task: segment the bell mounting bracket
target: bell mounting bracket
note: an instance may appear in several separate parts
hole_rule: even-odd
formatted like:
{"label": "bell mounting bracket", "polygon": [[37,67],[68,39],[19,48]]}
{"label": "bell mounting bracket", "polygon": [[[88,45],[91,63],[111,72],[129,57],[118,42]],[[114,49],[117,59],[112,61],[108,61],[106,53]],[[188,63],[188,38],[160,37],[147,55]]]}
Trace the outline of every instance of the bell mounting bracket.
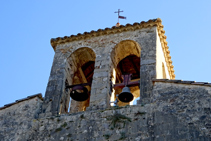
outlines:
{"label": "bell mounting bracket", "polygon": [[123,80],[123,82],[122,83],[118,83],[114,85],[113,84],[113,88],[122,88],[126,86],[128,87],[135,86],[139,86],[140,82],[140,79],[135,81],[131,81],[131,78],[132,74],[124,74],[123,76],[122,74]]}

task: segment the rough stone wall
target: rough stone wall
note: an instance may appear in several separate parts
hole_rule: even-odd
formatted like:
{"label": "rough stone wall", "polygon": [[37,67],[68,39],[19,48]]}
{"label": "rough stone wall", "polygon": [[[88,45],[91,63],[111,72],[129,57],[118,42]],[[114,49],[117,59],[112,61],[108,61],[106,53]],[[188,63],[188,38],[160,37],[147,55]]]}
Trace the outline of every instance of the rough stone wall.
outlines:
{"label": "rough stone wall", "polygon": [[[188,130],[188,128],[178,121],[174,116],[162,113],[152,109],[151,105],[139,106],[123,107],[121,108],[91,111],[69,115],[62,115],[59,117],[51,117],[37,120],[37,127],[38,131],[31,135],[29,139],[32,140],[60,140],[99,141],[103,141],[108,140],[112,141],[119,140],[128,140],[132,141],[137,140],[137,141],[144,140],[171,140],[188,139],[188,137],[191,133],[187,132],[183,134],[179,134],[178,131]],[[199,132],[194,130],[194,132]]]}
{"label": "rough stone wall", "polygon": [[153,91],[150,104],[119,107],[114,107],[101,110],[100,109],[70,114],[63,114],[56,116],[34,119],[41,102],[36,98],[23,102],[2,110],[0,110],[1,127],[0,132],[0,140],[14,140],[21,141],[30,140],[34,141],[63,140],[68,141],[72,140],[85,141],[101,141],[108,140],[113,141],[117,140],[134,141],[153,141],[151,140],[160,141],[169,140],[173,141],[182,140],[200,141],[203,140],[207,141],[211,140],[210,131],[211,133],[211,111],[210,107],[211,101],[211,87],[207,86],[202,86],[183,84],[168,83],[158,82],[154,82]]}
{"label": "rough stone wall", "polygon": [[211,128],[211,111],[210,107],[211,101],[211,88],[207,86],[199,86],[182,84],[155,82],[154,85],[150,104],[133,106],[119,107],[114,107],[111,109],[89,111],[68,115],[62,115],[58,117],[52,117],[36,120],[37,132],[30,137],[31,140],[84,140],[90,141],[106,140],[115,141],[113,140],[148,141],[154,140],[158,141],[169,140],[175,141],[180,140],[204,140],[206,141],[211,140],[210,134]]}
{"label": "rough stone wall", "polygon": [[12,141],[27,140],[32,133],[33,123],[35,117],[38,117],[38,115],[37,115],[40,108],[42,102],[38,97],[34,97],[34,98],[20,102],[9,107],[4,109],[0,110],[0,141]]}
{"label": "rough stone wall", "polygon": [[[123,107],[119,109],[107,109],[103,110],[87,111],[75,114],[69,115],[63,115],[55,117],[51,117],[43,119],[38,119],[34,124],[32,132],[28,139],[31,140],[41,141],[46,140],[52,140],[59,141],[57,140],[74,141],[76,140],[81,141],[104,141],[108,140],[113,141],[117,140],[132,141],[150,141],[154,140],[159,141],[169,140],[173,141],[184,140],[192,140],[190,141],[199,140],[210,140],[209,134],[205,133],[196,126],[185,122],[176,116],[168,112],[163,112],[156,109],[154,104],[148,104],[143,106],[137,106]],[[198,123],[203,123],[202,118]]]}
{"label": "rough stone wall", "polygon": [[191,127],[191,129],[183,131],[184,132],[190,132],[190,130],[198,130],[201,134],[195,133],[191,137],[197,138],[200,136],[206,135],[210,135],[211,131],[211,87],[209,86],[204,86],[189,84],[164,83],[160,82],[155,82],[153,89],[153,95],[151,101],[154,105],[156,109],[164,113],[167,113],[173,116],[177,117],[177,120],[183,123],[187,126]]}
{"label": "rough stone wall", "polygon": [[67,60],[61,51],[57,50],[55,53],[52,67],[45,95],[45,97],[44,101],[42,105],[42,109],[40,115],[40,117],[47,116],[55,115],[59,114],[60,106],[60,102],[62,98],[62,96],[66,94],[65,87],[65,83],[67,75],[68,75],[67,70],[66,70],[68,65]]}

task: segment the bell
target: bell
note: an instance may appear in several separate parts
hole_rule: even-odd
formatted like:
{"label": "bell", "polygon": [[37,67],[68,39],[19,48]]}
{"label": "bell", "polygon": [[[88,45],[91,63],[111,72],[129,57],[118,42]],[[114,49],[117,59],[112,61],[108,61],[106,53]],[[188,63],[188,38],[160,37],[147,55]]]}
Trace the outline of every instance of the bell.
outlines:
{"label": "bell", "polygon": [[121,93],[118,95],[118,99],[122,102],[127,103],[132,101],[134,97],[132,93],[130,92],[130,88],[128,87],[124,87]]}
{"label": "bell", "polygon": [[84,101],[88,99],[90,95],[88,92],[87,88],[83,86],[79,85],[73,87],[71,93],[70,91],[70,96],[73,100],[78,101]]}

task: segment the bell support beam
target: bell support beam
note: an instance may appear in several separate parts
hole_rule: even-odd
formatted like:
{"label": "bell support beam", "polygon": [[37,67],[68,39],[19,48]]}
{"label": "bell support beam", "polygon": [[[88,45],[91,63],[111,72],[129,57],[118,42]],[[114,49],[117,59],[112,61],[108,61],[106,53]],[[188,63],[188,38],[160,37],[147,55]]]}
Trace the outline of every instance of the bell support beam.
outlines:
{"label": "bell support beam", "polygon": [[84,83],[80,84],[70,85],[66,86],[66,90],[68,88],[72,88],[76,86],[80,86],[78,85],[83,86],[89,86],[87,85],[91,86],[91,83]]}
{"label": "bell support beam", "polygon": [[[135,86],[139,86],[140,84],[140,80],[136,81],[134,81],[128,82],[127,87]],[[124,81],[123,83],[119,83],[114,85],[113,87],[116,88],[121,88],[125,87]]]}
{"label": "bell support beam", "polygon": [[132,74],[124,74],[126,75],[122,75],[123,79],[123,82],[121,83],[116,84],[112,87],[116,88],[119,87],[117,88],[122,88],[126,86],[128,87],[135,86],[139,86],[140,84],[140,79],[136,79],[135,81],[131,81],[131,78]]}

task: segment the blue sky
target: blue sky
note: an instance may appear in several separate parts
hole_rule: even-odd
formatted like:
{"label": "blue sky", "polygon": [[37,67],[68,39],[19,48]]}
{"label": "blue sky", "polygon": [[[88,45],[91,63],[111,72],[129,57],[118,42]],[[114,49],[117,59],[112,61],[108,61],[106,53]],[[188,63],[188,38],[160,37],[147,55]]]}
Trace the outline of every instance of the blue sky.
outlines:
{"label": "blue sky", "polygon": [[10,103],[33,94],[42,93],[44,95],[50,73],[51,66],[53,61],[54,52],[50,44],[50,38],[69,36],[73,34],[82,33],[86,31],[96,30],[114,26],[117,21],[117,16],[114,12],[120,9],[124,11],[121,15],[128,18],[125,20],[120,20],[120,24],[124,25],[130,23],[145,21],[156,18],[161,18],[166,32],[167,40],[175,71],[176,79],[191,80],[201,82],[211,82],[211,67],[210,63],[211,57],[211,46],[210,41],[211,35],[211,30],[210,26],[211,20],[211,0],[205,0],[201,1],[195,0],[179,0],[175,1],[153,0],[149,1],[137,0],[132,0],[128,1],[124,0],[95,0],[89,1],[83,0],[79,1],[61,0],[63,1],[47,0],[43,1],[39,0],[33,1],[22,0],[16,1],[9,0],[1,2],[0,9],[0,40],[1,44],[0,67],[0,83],[1,93],[0,106]]}

